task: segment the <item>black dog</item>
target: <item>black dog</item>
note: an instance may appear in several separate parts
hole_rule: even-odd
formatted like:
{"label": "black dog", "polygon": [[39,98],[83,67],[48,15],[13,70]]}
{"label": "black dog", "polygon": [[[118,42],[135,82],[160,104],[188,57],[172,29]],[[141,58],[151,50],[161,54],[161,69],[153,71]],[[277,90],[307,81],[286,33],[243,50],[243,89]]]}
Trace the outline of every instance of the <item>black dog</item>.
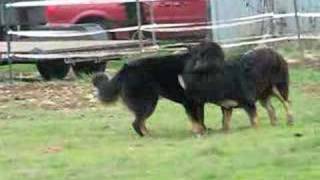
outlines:
{"label": "black dog", "polygon": [[210,50],[215,48],[211,43],[207,43],[199,49],[198,47],[192,50],[191,56],[185,67],[184,72],[180,79],[181,84],[185,88],[187,96],[194,100],[201,105],[206,102],[210,102],[221,106],[223,114],[223,130],[229,130],[230,126],[230,121],[233,107],[242,107],[249,115],[252,126],[257,127],[257,116],[255,103],[258,99],[267,110],[272,124],[275,125],[277,121],[273,106],[271,105],[270,98],[275,95],[283,104],[286,110],[288,124],[293,124],[293,119],[289,107],[288,98],[289,84],[288,65],[282,56],[270,48],[257,48],[246,53],[239,59],[231,61],[222,61],[214,56],[210,57],[212,55],[201,52],[210,52]]}
{"label": "black dog", "polygon": [[[204,102],[200,103],[186,96],[184,90],[180,85],[178,79],[178,75],[182,73],[186,63],[190,56],[191,52],[157,57],[142,58],[124,65],[118,73],[110,80],[103,74],[96,74],[93,79],[93,84],[98,90],[98,96],[100,100],[107,103],[115,101],[119,95],[120,95],[126,105],[135,115],[135,119],[132,125],[136,132],[141,136],[148,134],[147,128],[145,126],[145,121],[153,112],[158,101],[159,96],[163,97],[178,103],[182,104],[192,123],[192,131],[198,134],[202,134],[206,129],[205,125],[203,121],[204,115]],[[213,44],[208,54],[217,58],[224,59],[223,52],[219,45]],[[203,49],[200,45],[198,49]]]}

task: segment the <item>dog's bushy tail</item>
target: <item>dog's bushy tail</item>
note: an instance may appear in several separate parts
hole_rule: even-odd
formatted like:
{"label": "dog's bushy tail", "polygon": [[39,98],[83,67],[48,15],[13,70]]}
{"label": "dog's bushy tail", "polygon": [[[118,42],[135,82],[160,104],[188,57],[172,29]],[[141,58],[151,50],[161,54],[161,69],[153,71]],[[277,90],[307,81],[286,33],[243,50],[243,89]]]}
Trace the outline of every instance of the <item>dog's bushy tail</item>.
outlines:
{"label": "dog's bushy tail", "polygon": [[111,103],[117,100],[119,96],[121,88],[121,81],[125,67],[124,67],[111,79],[109,79],[109,78],[106,74],[102,73],[98,73],[93,76],[92,81],[93,85],[97,88],[97,95],[99,100],[105,103]]}

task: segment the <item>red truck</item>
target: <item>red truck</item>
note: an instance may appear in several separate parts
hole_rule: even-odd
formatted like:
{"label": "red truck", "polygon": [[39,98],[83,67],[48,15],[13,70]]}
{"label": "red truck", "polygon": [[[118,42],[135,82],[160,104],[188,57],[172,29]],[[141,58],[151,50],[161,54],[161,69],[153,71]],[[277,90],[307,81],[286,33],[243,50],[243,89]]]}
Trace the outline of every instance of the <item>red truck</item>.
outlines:
{"label": "red truck", "polygon": [[[114,28],[119,27],[132,26],[137,24],[136,15],[136,2],[124,3],[117,3],[95,4],[93,0],[91,4],[68,5],[64,6],[49,6],[45,8],[45,14],[49,25],[58,24],[73,24],[92,23],[96,23],[100,25],[104,28]],[[141,12],[143,20],[143,24],[149,24],[151,20],[150,11],[150,6],[153,2],[154,20],[155,23],[175,23],[198,22],[203,22],[207,21],[207,4],[208,0],[160,0],[152,2],[141,2]],[[170,37],[173,37],[190,35],[190,33],[171,33]],[[115,34],[112,39],[120,39],[124,37],[118,34]],[[204,36],[203,32],[199,35]],[[59,0],[62,1],[66,0]]]}

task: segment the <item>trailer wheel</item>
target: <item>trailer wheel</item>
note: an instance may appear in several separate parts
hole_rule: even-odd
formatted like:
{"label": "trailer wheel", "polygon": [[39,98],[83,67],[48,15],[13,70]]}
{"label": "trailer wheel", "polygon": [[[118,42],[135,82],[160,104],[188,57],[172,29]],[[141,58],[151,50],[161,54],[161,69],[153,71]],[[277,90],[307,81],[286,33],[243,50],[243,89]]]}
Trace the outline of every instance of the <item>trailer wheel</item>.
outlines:
{"label": "trailer wheel", "polygon": [[84,74],[91,74],[99,72],[104,72],[106,68],[106,62],[101,62],[97,63],[91,62],[78,62],[80,63],[73,64],[72,67],[73,70],[76,75],[80,77]]}
{"label": "trailer wheel", "polygon": [[65,63],[63,59],[56,59],[54,60],[41,60],[37,62],[37,68],[39,72],[43,79],[47,80],[58,79],[62,79],[66,76],[69,71],[70,67],[70,65]]}

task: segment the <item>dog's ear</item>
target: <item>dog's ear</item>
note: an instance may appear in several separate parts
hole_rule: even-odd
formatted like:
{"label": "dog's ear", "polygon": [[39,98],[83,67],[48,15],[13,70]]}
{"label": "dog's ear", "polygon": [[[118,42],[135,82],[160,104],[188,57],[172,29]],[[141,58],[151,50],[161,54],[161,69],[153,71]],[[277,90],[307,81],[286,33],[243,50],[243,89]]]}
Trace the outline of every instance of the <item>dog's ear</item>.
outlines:
{"label": "dog's ear", "polygon": [[200,57],[199,61],[201,62],[202,69],[206,70],[207,71],[216,71],[224,67],[224,53],[221,47],[217,43],[211,42],[207,42],[200,45],[202,46],[200,50]]}
{"label": "dog's ear", "polygon": [[223,68],[224,64],[224,53],[222,49],[219,44],[212,42],[203,42],[198,45],[193,47],[188,51],[191,55],[191,59],[188,63],[188,66],[185,67],[186,71],[193,72],[198,73],[196,72],[202,73],[215,71],[215,72],[219,71]]}

